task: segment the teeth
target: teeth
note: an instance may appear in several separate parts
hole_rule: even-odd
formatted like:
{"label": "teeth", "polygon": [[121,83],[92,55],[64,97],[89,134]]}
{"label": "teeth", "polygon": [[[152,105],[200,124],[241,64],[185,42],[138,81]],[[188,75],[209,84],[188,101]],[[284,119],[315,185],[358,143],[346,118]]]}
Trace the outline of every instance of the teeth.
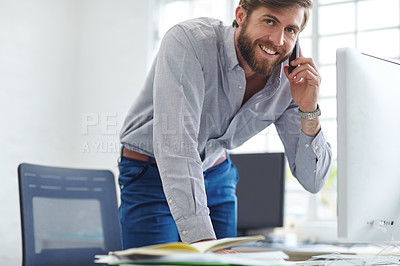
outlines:
{"label": "teeth", "polygon": [[274,55],[276,54],[276,51],[274,51],[264,46],[260,45],[260,46],[265,52],[269,54]]}

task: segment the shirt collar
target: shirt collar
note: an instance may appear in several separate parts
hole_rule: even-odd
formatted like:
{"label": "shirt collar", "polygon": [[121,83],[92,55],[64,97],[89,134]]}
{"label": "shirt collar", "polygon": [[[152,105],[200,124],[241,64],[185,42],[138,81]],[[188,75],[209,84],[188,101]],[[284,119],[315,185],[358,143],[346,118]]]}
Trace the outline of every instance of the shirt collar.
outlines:
{"label": "shirt collar", "polygon": [[272,86],[275,87],[279,87],[281,83],[282,77],[283,75],[284,77],[284,70],[283,72],[284,66],[286,63],[287,65],[287,60],[280,64],[281,65],[276,66],[272,74],[271,73],[270,81],[271,79],[273,81]]}
{"label": "shirt collar", "polygon": [[224,42],[224,46],[226,50],[226,62],[227,66],[226,67],[231,70],[238,66],[239,64],[236,52],[235,41],[235,36],[234,38],[236,28],[231,26],[228,26],[226,31],[225,34]]}

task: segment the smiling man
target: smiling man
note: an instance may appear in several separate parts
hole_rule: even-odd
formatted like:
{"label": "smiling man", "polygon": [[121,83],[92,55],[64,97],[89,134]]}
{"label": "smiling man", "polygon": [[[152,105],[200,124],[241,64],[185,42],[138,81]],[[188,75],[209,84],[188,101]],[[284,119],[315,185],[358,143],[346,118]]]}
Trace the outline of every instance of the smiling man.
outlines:
{"label": "smiling man", "polygon": [[120,217],[122,230],[123,248],[127,248],[174,241],[194,242],[236,236],[236,199],[235,192],[238,174],[227,153],[228,149],[236,148],[270,125],[275,124],[284,147],[291,171],[305,189],[316,194],[324,185],[329,174],[332,161],[331,147],[326,141],[319,122],[318,93],[321,79],[313,60],[302,55],[291,63],[297,67],[288,75],[288,59],[299,35],[306,25],[312,4],[311,0],[241,0],[236,10],[233,26],[225,26],[220,21],[209,18],[201,18],[183,22],[175,26],[166,34],[141,92],[129,112],[121,132],[122,147],[119,180],[121,191]]}

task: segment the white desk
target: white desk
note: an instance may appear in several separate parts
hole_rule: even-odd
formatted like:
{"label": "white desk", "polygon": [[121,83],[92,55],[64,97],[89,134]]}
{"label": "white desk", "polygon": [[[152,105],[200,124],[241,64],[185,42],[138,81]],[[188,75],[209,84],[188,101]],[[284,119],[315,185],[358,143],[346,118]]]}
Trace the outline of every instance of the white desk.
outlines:
{"label": "white desk", "polygon": [[[273,250],[280,250],[286,253],[289,257],[288,261],[297,262],[295,265],[313,266],[316,265],[327,265],[331,266],[342,265],[377,265],[373,262],[377,262],[379,258],[373,259],[377,254],[390,256],[391,258],[395,255],[400,255],[400,251],[397,247],[385,245],[351,244],[346,244],[308,243],[300,243],[296,246],[286,246],[282,244],[273,244],[258,242],[233,248],[240,252],[262,251]],[[339,257],[345,255],[356,255],[367,256],[372,255],[371,260],[373,264],[368,264],[369,260],[368,259],[366,264],[360,260],[355,261],[345,260]],[[331,259],[326,261],[317,260],[313,257],[322,255],[329,255],[323,257]],[[378,264],[381,265],[400,265],[400,256],[397,264]],[[335,254],[341,254],[336,257]]]}
{"label": "white desk", "polygon": [[[151,265],[157,265],[154,263],[165,263],[160,265],[248,265],[260,265],[264,266],[268,265],[315,266],[339,266],[350,265],[354,266],[361,265],[376,265],[376,262],[382,262],[381,258],[375,256],[378,254],[389,255],[393,255],[396,250],[398,255],[400,251],[396,249],[388,249],[381,245],[371,245],[359,244],[355,245],[325,244],[300,244],[296,247],[288,247],[283,245],[258,242],[239,246],[232,249],[244,253],[232,254],[216,254],[212,253],[204,254],[186,254],[179,257],[172,257],[152,260]],[[353,255],[360,254],[364,256],[369,255],[374,255],[362,260],[349,260],[346,258],[335,257],[338,253],[342,256],[346,254]],[[398,256],[397,264],[390,263],[386,264],[378,264],[381,265],[400,265],[400,256]],[[321,259],[313,257],[317,255],[328,255]],[[149,263],[142,263],[137,265],[149,265]],[[246,252],[258,252],[251,254]]]}

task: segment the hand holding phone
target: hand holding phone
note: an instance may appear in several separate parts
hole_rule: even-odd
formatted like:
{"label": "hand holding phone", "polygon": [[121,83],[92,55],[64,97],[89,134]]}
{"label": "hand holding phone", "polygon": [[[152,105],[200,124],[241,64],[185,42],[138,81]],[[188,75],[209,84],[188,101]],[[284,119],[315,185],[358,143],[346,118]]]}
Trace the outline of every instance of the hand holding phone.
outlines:
{"label": "hand holding phone", "polygon": [[294,60],[299,57],[299,39],[297,39],[296,43],[291,55],[290,54],[289,61],[289,74],[291,74],[291,72],[298,66],[293,66],[292,67],[291,62]]}

